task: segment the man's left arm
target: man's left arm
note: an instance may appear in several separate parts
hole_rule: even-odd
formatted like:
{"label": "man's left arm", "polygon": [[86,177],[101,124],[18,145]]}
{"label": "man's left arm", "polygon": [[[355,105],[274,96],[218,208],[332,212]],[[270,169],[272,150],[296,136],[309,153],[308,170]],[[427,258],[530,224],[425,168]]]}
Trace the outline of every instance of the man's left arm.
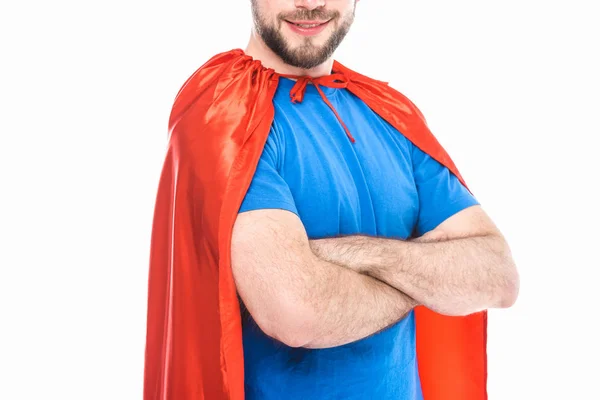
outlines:
{"label": "man's left arm", "polygon": [[519,288],[519,277],[508,246],[502,235],[472,194],[447,168],[414,145],[411,155],[413,177],[418,196],[418,215],[414,228],[414,235],[419,238],[409,241],[378,237],[354,236],[314,241],[311,245],[315,253],[328,261],[340,264],[376,278],[389,284],[432,310],[449,315],[464,315],[490,308],[503,308],[511,306],[515,302]]}
{"label": "man's left arm", "polygon": [[311,248],[319,257],[371,276],[389,284],[432,310],[445,315],[466,315],[489,308],[509,308],[516,300],[519,288],[519,277],[509,247],[501,234],[480,206],[475,204],[451,216],[433,230],[417,239],[411,241],[367,236],[352,236],[311,240]]}

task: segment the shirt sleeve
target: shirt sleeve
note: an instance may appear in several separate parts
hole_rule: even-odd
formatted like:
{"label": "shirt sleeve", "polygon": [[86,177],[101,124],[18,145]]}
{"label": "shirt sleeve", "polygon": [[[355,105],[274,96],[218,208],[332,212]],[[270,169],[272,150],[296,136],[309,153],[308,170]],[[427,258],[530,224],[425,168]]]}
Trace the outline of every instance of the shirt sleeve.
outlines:
{"label": "shirt sleeve", "polygon": [[416,147],[413,147],[413,171],[419,199],[419,215],[415,232],[416,236],[420,236],[434,229],[448,218],[466,208],[480,204],[477,200],[450,170]]}
{"label": "shirt sleeve", "polygon": [[289,211],[299,215],[297,210],[292,194],[288,185],[283,178],[278,168],[279,162],[276,139],[276,136],[271,132],[268,138],[260,158],[252,181],[239,210],[239,213],[260,209],[280,209]]}

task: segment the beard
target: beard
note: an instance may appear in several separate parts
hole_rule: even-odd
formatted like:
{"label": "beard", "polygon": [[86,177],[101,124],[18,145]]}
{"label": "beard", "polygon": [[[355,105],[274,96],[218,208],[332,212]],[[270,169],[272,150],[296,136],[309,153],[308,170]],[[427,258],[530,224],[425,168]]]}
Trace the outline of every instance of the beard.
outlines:
{"label": "beard", "polygon": [[[252,0],[252,14],[256,31],[265,44],[286,64],[303,69],[312,69],[328,60],[339,46],[349,31],[354,19],[356,3],[352,11],[348,13],[340,20],[340,13],[336,11],[326,11],[319,9],[310,10],[304,9],[298,9],[294,14],[278,15],[278,24],[268,24],[257,7],[256,0]],[[341,21],[326,42],[320,46],[313,43],[314,39],[310,37],[304,38],[303,43],[295,48],[291,47],[281,31],[286,19],[293,20],[332,20],[328,23],[333,24],[336,19]]]}

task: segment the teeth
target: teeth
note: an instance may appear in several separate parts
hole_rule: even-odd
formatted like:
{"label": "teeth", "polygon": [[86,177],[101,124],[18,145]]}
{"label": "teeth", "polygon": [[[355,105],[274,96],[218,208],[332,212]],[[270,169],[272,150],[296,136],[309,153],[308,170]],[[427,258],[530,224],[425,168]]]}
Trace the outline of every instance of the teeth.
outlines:
{"label": "teeth", "polygon": [[321,24],[309,24],[311,25],[305,24],[295,24],[298,26],[304,28],[311,28],[319,26]]}

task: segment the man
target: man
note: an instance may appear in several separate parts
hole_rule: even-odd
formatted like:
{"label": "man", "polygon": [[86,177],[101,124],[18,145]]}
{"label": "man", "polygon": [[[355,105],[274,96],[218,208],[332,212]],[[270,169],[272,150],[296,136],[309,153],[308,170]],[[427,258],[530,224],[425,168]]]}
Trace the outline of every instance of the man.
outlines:
{"label": "man", "polygon": [[[282,77],[274,99],[276,112],[271,132],[235,225],[232,246],[232,265],[237,289],[250,314],[243,327],[247,399],[418,399],[422,397],[416,359],[414,307],[420,304],[445,315],[464,315],[492,307],[509,307],[517,296],[517,275],[504,239],[468,190],[446,168],[422,152],[345,89],[323,88],[355,140],[354,145],[315,87],[308,86],[302,104],[292,104],[288,95],[295,82]],[[357,2],[350,0],[253,0],[254,30],[245,53],[281,74],[320,76],[331,74],[333,53],[351,27]]]}
{"label": "man", "polygon": [[517,299],[519,278],[505,240],[465,185],[452,162],[428,130],[416,106],[383,83],[357,74],[333,61],[333,54],[351,27],[357,3],[353,0],[253,0],[254,28],[247,49],[217,56],[192,76],[180,91],[171,115],[171,141],[157,200],[151,258],[145,385],[145,399],[330,399],[485,400],[485,309],[510,307]]}

